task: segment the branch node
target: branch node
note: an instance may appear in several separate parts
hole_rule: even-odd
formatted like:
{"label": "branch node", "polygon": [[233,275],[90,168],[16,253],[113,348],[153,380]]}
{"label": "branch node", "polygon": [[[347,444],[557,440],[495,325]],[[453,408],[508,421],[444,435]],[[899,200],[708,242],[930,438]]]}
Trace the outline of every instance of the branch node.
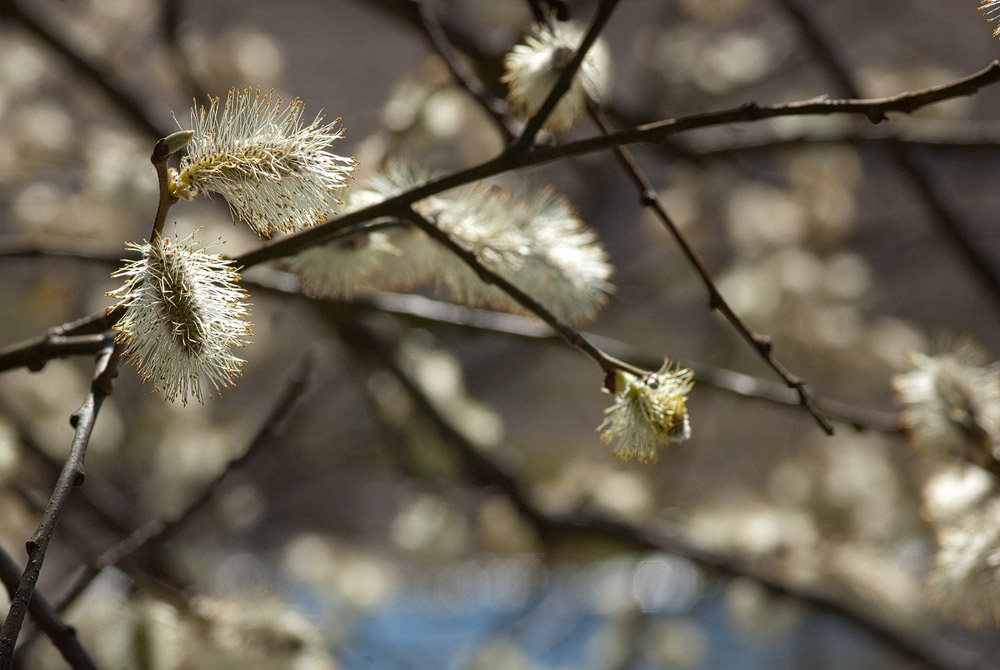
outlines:
{"label": "branch node", "polygon": [[746,115],[746,118],[750,120],[757,120],[759,111],[760,109],[758,103],[754,102],[747,102],[740,107],[741,112]]}

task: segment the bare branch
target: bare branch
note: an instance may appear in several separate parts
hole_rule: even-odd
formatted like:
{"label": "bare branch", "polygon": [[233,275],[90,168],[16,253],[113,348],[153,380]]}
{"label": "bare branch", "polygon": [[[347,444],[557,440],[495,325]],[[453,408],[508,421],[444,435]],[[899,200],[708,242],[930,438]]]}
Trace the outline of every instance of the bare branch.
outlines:
{"label": "bare branch", "polygon": [[51,328],[46,334],[12,345],[0,351],[0,372],[24,366],[34,371],[41,370],[48,360],[86,353],[94,353],[102,348],[102,343],[97,343],[91,338],[98,337],[104,340],[103,336],[92,334],[106,332],[121,316],[119,310],[112,313],[102,311],[62,325]]}
{"label": "bare branch", "polygon": [[26,544],[29,557],[28,562],[15,593],[12,597],[10,607],[0,630],[0,670],[12,670],[15,644],[34,592],[48,546],[62,511],[73,487],[82,485],[85,478],[83,463],[90,437],[101,405],[112,389],[112,380],[116,374],[118,358],[116,348],[109,338],[98,358],[92,383],[83,405],[74,413],[71,422],[75,429],[75,435],[66,461],[38,527]]}
{"label": "bare branch", "polygon": [[481,280],[502,290],[524,308],[544,321],[571,346],[579,350],[595,361],[606,375],[612,375],[615,370],[623,370],[641,376],[646,375],[645,371],[611,356],[596,346],[570,325],[560,320],[539,302],[503,277],[483,265],[475,253],[466,248],[446,232],[412,209],[399,212],[399,217],[410,222],[447,248],[475,271]]}
{"label": "bare branch", "polygon": [[[443,324],[524,338],[557,342],[564,340],[551,327],[535,318],[485,309],[472,308],[419,295],[387,292],[365,292],[338,304],[352,311],[363,310],[384,312],[439,325]],[[797,406],[801,404],[795,389],[728,369],[715,367],[705,363],[679,359],[678,364],[695,370],[695,379],[701,383],[746,398],[757,399],[780,405]],[[816,396],[813,400],[819,409],[833,420],[860,430],[872,430],[895,434],[901,431],[898,413],[861,407],[827,397]],[[243,279],[244,286],[315,301],[332,302],[325,299],[306,296],[296,276],[287,273],[265,270]],[[581,332],[584,338],[617,359],[635,361],[640,368],[654,369],[662,364],[662,355],[639,351],[621,341],[590,332]],[[0,353],[0,371],[28,363],[13,364],[13,359],[46,361],[51,359],[44,346],[33,340],[23,345],[15,345]],[[397,227],[400,223],[379,223],[363,225],[341,230],[338,239],[389,227]],[[53,256],[72,258],[71,246],[55,240]],[[82,255],[83,260],[114,263],[113,257],[107,254]],[[46,245],[31,244],[31,256],[47,257]],[[0,256],[6,255],[1,244]]]}
{"label": "bare branch", "polygon": [[515,132],[508,122],[508,108],[505,102],[495,97],[490,93],[449,40],[448,36],[432,9],[430,0],[419,0],[419,15],[426,36],[448,68],[458,85],[472,96],[493,120],[496,127],[503,136],[505,142],[509,142],[515,138]]}

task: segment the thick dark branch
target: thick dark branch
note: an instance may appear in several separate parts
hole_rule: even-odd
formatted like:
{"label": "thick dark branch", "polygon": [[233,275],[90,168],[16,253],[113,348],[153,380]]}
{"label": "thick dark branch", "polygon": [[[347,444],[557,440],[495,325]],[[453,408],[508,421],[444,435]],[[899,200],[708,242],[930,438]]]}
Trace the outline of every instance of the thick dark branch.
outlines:
{"label": "thick dark branch", "polygon": [[109,338],[105,348],[98,357],[93,381],[84,403],[73,415],[71,422],[75,429],[75,435],[66,461],[38,527],[26,544],[28,555],[28,562],[12,599],[7,615],[0,629],[0,670],[12,670],[15,644],[32,598],[47,550],[62,511],[73,487],[82,485],[85,475],[83,466],[85,454],[96,419],[103,400],[112,392],[112,380],[116,374],[118,358],[114,343]]}
{"label": "thick dark branch", "polygon": [[288,376],[288,380],[262,425],[242,455],[231,460],[183,510],[171,517],[155,519],[143,525],[104,552],[78,575],[59,601],[58,610],[63,612],[82,594],[97,575],[106,568],[117,564],[139,551],[154,552],[178,533],[213,499],[224,481],[247,464],[266,447],[273,444],[283,431],[287,417],[307,389],[307,381],[314,364],[314,357],[307,353],[299,362]]}
{"label": "thick dark branch", "polygon": [[48,361],[59,358],[64,358],[80,355],[93,355],[106,346],[106,337],[102,333],[93,335],[63,336],[46,336],[39,340],[34,340],[35,344],[28,347],[22,347],[18,345],[0,352],[0,371],[21,367],[25,367],[34,372],[41,370]]}
{"label": "thick dark branch", "polygon": [[51,328],[46,334],[12,345],[0,351],[0,372],[24,366],[34,371],[40,370],[49,359],[84,353],[94,353],[102,347],[88,339],[106,331],[121,317],[121,310],[110,313],[102,311],[62,325]]}
{"label": "thick dark branch", "polygon": [[[77,638],[75,629],[63,621],[49,603],[39,593],[35,593],[28,606],[28,610],[37,625],[51,641],[67,663],[76,670],[97,670],[97,667]],[[0,578],[11,597],[16,593],[21,576],[21,569],[6,551],[0,548]]]}
{"label": "thick dark branch", "polygon": [[523,154],[505,153],[487,162],[433,180],[380,203],[339,216],[335,219],[305,231],[266,243],[238,259],[239,264],[247,267],[297,253],[313,245],[328,241],[341,230],[361,222],[392,215],[400,208],[444,191],[513,170],[547,163],[572,156],[584,155],[632,143],[659,142],[678,133],[694,129],[736,123],[756,122],[765,119],[792,116],[844,114],[860,115],[881,120],[890,112],[909,112],[946,99],[973,94],[983,87],[1000,81],[1000,61],[995,61],[981,71],[947,84],[884,98],[861,100],[830,100],[824,98],[767,106],[750,103],[731,109],[676,118],[551,147],[536,147]]}
{"label": "thick dark branch", "polygon": [[89,82],[104,94],[114,106],[140,130],[151,138],[159,138],[166,134],[152,119],[145,109],[139,98],[128,91],[126,86],[104,67],[87,59],[78,48],[71,46],[65,38],[57,34],[29,13],[15,0],[0,0],[0,15],[11,19],[50,48],[61,57],[85,80]]}

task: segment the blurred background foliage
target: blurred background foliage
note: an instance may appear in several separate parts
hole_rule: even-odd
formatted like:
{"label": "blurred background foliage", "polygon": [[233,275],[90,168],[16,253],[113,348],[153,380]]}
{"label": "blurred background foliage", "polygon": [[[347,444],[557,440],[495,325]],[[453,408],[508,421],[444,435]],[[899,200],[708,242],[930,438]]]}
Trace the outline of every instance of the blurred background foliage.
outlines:
{"label": "blurred background foliage", "polygon": [[[826,438],[804,411],[698,384],[690,401],[693,437],[648,466],[618,464],[593,432],[608,402],[593,364],[561,345],[374,311],[361,302],[325,305],[251,286],[254,334],[242,380],[203,406],[164,403],[124,368],[96,424],[83,492],[102,512],[73,499],[42,577],[41,591],[56,598],[77,568],[147,520],[175,514],[248,446],[303,353],[312,352],[309,387],[278,438],[230,476],[187,528],[154,553],[103,573],[71,611],[70,619],[104,667],[425,668],[666,668],[893,667],[900,659],[858,622],[668,552],[638,553],[611,538],[537,533],[502,488],[483,485],[400,378],[400,371],[477,450],[507,467],[539,510],[556,516],[586,510],[747,561],[797,590],[829,596],[869,619],[890,622],[908,636],[947,640],[995,664],[994,636],[941,624],[920,587],[934,549],[916,495],[927,472],[897,432],[839,426]],[[820,394],[893,419],[890,379],[906,366],[906,355],[951,335],[969,333],[994,352],[1000,342],[997,306],[949,246],[880,141],[887,131],[862,119],[835,116],[785,119],[698,131],[634,151],[738,313],[773,339],[778,356]],[[41,0],[23,8],[120,83],[164,134],[185,121],[190,100],[250,84],[343,118],[349,134],[338,150],[360,159],[359,180],[389,157],[402,157],[430,170],[455,170],[496,156],[504,140],[429,47],[409,2],[394,0],[277,3],[236,1]],[[0,232],[8,244],[53,244],[118,259],[125,242],[143,238],[156,205],[156,182],[148,157],[155,136],[0,4]],[[760,0],[648,0],[622,3],[604,33],[613,55],[614,93],[607,112],[621,126],[753,102],[772,103],[838,93],[782,4]],[[614,297],[590,328],[655,368],[666,354],[700,370],[730,369],[773,381],[770,371],[706,305],[705,289],[608,154],[594,154],[525,171],[532,182],[553,184],[599,233],[616,268]],[[1000,49],[973,3],[849,1],[805,4],[867,96],[887,95],[946,82],[985,66]],[[90,383],[90,360],[65,360],[0,375],[0,545],[17,558],[73,435],[67,421]],[[999,91],[989,89],[889,123],[975,241],[997,263],[995,226]],[[5,346],[107,306],[112,264],[50,256],[0,259],[0,332]],[[526,2],[442,0],[432,7],[491,87],[498,87],[499,60],[532,18]],[[249,231],[233,226],[223,203],[203,199],[174,208],[178,231],[202,227],[202,240],[224,235],[233,257],[259,244]],[[23,667],[63,667],[45,640],[35,643]],[[127,660],[141,632],[159,665]],[[567,3],[575,19],[587,20],[595,3]],[[361,318],[365,330],[345,334],[338,321]],[[595,133],[584,122],[560,141]],[[274,280],[255,267],[246,279]]]}

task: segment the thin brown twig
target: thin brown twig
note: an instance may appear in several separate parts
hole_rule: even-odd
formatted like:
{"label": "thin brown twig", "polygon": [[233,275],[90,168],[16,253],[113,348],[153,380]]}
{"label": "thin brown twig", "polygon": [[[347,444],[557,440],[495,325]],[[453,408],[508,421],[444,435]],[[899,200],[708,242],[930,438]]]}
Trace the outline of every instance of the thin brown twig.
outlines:
{"label": "thin brown twig", "polygon": [[[87,337],[106,332],[122,317],[124,309],[120,307],[110,311],[101,311],[74,321],[51,328],[43,335],[10,345],[0,351],[0,372],[26,366],[33,371],[41,370],[46,362],[55,358],[82,353],[94,353],[87,350]],[[29,258],[50,257],[75,259],[117,267],[122,263],[121,254],[108,249],[106,245],[87,242],[76,248],[77,240],[69,241],[62,239],[22,239],[18,236],[0,239],[0,257],[16,257]],[[376,221],[357,224],[337,231],[330,241],[405,225],[394,221]],[[80,351],[71,351],[75,345],[66,343],[67,338],[81,338],[73,341],[79,343]]]}
{"label": "thin brown twig", "polygon": [[548,325],[571,346],[579,350],[596,362],[610,379],[616,370],[623,370],[643,377],[647,372],[608,354],[591,342],[576,329],[559,319],[539,302],[502,276],[485,266],[479,259],[475,252],[465,247],[453,237],[413,209],[398,212],[399,218],[409,221],[433,239],[439,242],[469,266],[486,283],[491,284],[502,290],[522,307],[544,321]]}
{"label": "thin brown twig", "polygon": [[100,572],[109,567],[117,565],[130,556],[140,551],[154,552],[178,533],[212,500],[224,482],[235,472],[241,469],[282,433],[288,416],[308,388],[308,378],[314,366],[314,356],[307,352],[292,369],[283,388],[261,426],[248,446],[241,455],[229,461],[226,465],[183,510],[170,517],[155,519],[141,526],[104,552],[80,572],[60,599],[56,609],[64,613],[87,588]]}
{"label": "thin brown twig", "polygon": [[85,477],[83,462],[96,419],[103,401],[112,392],[112,381],[117,372],[118,357],[115,345],[109,338],[106,348],[98,355],[93,381],[83,405],[72,415],[75,433],[69,454],[38,527],[26,544],[28,555],[28,562],[11,602],[7,615],[0,629],[0,670],[12,670],[15,644],[35,589],[49,543],[72,488],[82,485]]}
{"label": "thin brown twig", "polygon": [[[990,297],[995,308],[1000,310],[1000,271],[981,245],[976,243],[968,232],[969,226],[963,222],[946,201],[926,171],[915,161],[902,144],[890,136],[884,141],[889,157],[910,184],[911,188],[929,212],[938,230],[957,252],[980,285]],[[795,0],[774,0],[778,5],[794,20],[806,41],[838,88],[845,94],[856,98],[860,96],[860,89],[850,71],[826,35],[814,21],[812,15]]]}
{"label": "thin brown twig", "polygon": [[652,123],[551,147],[533,147],[525,153],[506,152],[484,163],[437,178],[379,203],[341,215],[325,223],[289,236],[267,242],[236,260],[239,264],[248,267],[297,253],[309,247],[329,240],[341,230],[361,222],[387,216],[420,200],[453,188],[474,182],[509,171],[543,164],[570,157],[588,154],[634,143],[659,142],[671,136],[688,130],[735,123],[743,123],[790,116],[843,114],[861,115],[876,122],[885,119],[890,112],[910,113],[925,106],[955,97],[973,94],[983,87],[1000,81],[1000,61],[995,61],[982,70],[946,84],[883,98],[852,100],[833,100],[822,98],[772,105],[747,104],[725,110],[698,114]]}
{"label": "thin brown twig", "polygon": [[[244,281],[248,286],[325,303],[348,310],[347,315],[354,315],[360,310],[391,314],[435,325],[448,325],[528,339],[561,342],[562,338],[549,326],[535,318],[509,313],[470,307],[432,299],[421,295],[386,292],[365,292],[340,302],[305,295],[297,278],[284,273],[260,273]],[[677,364],[695,370],[695,381],[743,398],[760,400],[779,405],[798,408],[801,404],[797,392],[782,383],[773,382],[739,372],[694,361],[679,359]],[[817,396],[813,400],[823,413],[832,419],[858,430],[869,430],[898,435],[902,430],[898,412],[861,407],[832,398]],[[589,332],[582,332],[585,338],[601,349],[619,359],[633,361],[641,368],[654,369],[663,364],[662,355],[640,351],[622,341]]]}
{"label": "thin brown twig", "polygon": [[[65,661],[76,670],[97,670],[97,667],[81,644],[73,627],[65,623],[42,595],[36,592],[30,600],[28,611],[40,630],[48,637]],[[16,592],[21,575],[21,569],[8,553],[0,546],[0,578],[11,597]]]}
{"label": "thin brown twig", "polygon": [[21,367],[25,367],[34,372],[40,371],[50,360],[82,355],[91,355],[95,354],[106,346],[106,337],[102,334],[93,334],[89,335],[63,336],[47,336],[37,342],[37,346],[22,348],[13,348],[0,351],[0,371]]}
{"label": "thin brown twig", "polygon": [[[709,270],[688,240],[669,215],[662,200],[654,187],[626,148],[619,146],[614,148],[617,160],[637,187],[642,204],[651,210],[671,234],[690,264],[698,274],[708,293],[709,299],[709,309],[719,311],[739,334],[789,387],[797,393],[800,403],[814,418],[823,431],[831,435],[835,432],[831,423],[815,404],[811,391],[803,380],[789,371],[773,354],[773,345],[770,337],[756,332],[739,316],[720,292]],[[588,109],[593,120],[605,135],[612,135],[613,129],[601,112],[592,105]]]}

